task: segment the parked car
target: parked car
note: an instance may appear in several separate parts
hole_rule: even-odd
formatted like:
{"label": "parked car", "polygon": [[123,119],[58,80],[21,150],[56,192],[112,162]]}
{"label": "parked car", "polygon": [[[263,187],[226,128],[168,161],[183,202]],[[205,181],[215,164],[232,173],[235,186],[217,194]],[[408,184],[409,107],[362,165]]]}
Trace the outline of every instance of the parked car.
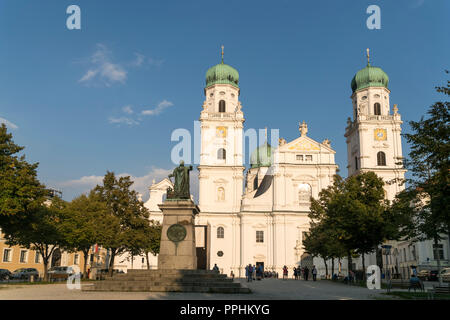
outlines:
{"label": "parked car", "polygon": [[443,281],[446,282],[450,282],[450,268],[444,268],[441,272],[441,276]]}
{"label": "parked car", "polygon": [[33,268],[22,268],[15,270],[12,274],[11,279],[17,279],[26,280],[30,280],[31,276],[33,276],[36,278],[40,277],[39,276],[39,273],[37,269]]}
{"label": "parked car", "polygon": [[430,275],[430,271],[428,270],[422,270],[418,272],[417,276],[420,280],[424,281],[428,280],[428,279]]}
{"label": "parked car", "polygon": [[12,274],[9,270],[5,269],[0,269],[0,280],[9,280],[11,278]]}
{"label": "parked car", "polygon": [[428,281],[438,281],[438,270],[432,270],[429,272]]}
{"label": "parked car", "polygon": [[68,266],[58,266],[56,267],[52,267],[48,272],[49,278],[52,279],[66,279],[70,276],[75,274],[75,270],[72,267]]}

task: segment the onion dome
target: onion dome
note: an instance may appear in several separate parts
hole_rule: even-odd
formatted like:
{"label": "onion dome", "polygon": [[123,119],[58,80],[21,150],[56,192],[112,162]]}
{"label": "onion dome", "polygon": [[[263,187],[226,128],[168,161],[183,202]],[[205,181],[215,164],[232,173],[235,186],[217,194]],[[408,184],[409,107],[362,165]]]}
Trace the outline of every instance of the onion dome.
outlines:
{"label": "onion dome", "polygon": [[222,45],[222,62],[208,69],[206,73],[206,88],[213,85],[218,84],[229,84],[239,89],[239,74],[237,70],[229,65],[223,63],[223,47]]}
{"label": "onion dome", "polygon": [[367,66],[363,69],[359,70],[353,78],[351,82],[351,87],[353,92],[362,89],[369,87],[383,87],[388,88],[389,77],[381,68],[377,67],[371,66],[369,62],[369,51],[367,51]]}
{"label": "onion dome", "polygon": [[250,161],[251,168],[268,167],[272,166],[272,150],[270,144],[269,145],[266,140],[266,142],[262,145],[260,146],[251,154]]}

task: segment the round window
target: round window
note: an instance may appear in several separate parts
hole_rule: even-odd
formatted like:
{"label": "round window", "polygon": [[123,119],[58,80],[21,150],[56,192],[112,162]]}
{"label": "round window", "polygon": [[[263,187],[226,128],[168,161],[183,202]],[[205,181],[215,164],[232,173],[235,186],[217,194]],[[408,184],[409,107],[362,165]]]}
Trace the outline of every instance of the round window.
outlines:
{"label": "round window", "polygon": [[224,253],[222,252],[224,251],[218,251],[217,254],[219,257],[222,257]]}

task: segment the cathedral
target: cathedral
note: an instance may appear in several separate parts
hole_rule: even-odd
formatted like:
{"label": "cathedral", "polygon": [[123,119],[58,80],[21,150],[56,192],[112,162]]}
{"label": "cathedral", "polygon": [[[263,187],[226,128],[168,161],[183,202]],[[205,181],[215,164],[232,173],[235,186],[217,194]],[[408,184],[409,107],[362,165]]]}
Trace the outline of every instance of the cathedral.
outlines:
{"label": "cathedral", "polygon": [[[244,109],[239,100],[240,92],[238,70],[224,63],[222,53],[222,62],[210,68],[206,73],[205,98],[200,114],[201,144],[199,171],[199,207],[201,212],[196,219],[196,237],[200,267],[211,269],[216,263],[222,273],[232,273],[239,277],[245,276],[245,266],[262,264],[265,270],[281,273],[284,265],[290,270],[299,265],[316,265],[320,274],[325,274],[323,259],[309,257],[303,248],[302,241],[309,228],[309,218],[310,196],[317,198],[320,191],[330,185],[336,172],[335,153],[329,140],[315,141],[308,136],[308,126],[304,121],[299,124],[299,136],[291,142],[281,138],[276,145],[271,145],[267,140],[253,151],[250,158],[250,168],[245,168],[243,151]],[[368,53],[366,67],[357,72],[351,82],[351,102],[345,135],[347,144],[348,168],[349,175],[372,170],[385,181],[385,197],[391,201],[402,188],[398,180],[403,178],[406,170],[402,168],[401,117],[395,104],[391,111],[388,86],[389,78],[382,68],[371,66]],[[167,187],[173,185],[168,178],[150,186],[150,198],[145,204],[151,213],[151,219],[162,221],[162,214],[157,205],[164,201]],[[373,255],[366,258],[368,264],[375,263]],[[342,263],[342,271],[346,270],[346,263]]]}

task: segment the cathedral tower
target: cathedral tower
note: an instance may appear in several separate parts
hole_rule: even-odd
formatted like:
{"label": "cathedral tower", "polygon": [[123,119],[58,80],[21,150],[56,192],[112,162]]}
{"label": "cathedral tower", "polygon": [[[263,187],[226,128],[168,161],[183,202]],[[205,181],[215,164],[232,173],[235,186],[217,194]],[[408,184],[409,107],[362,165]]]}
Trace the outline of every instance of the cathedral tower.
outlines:
{"label": "cathedral tower", "polygon": [[241,201],[243,189],[243,148],[242,141],[244,117],[239,100],[239,75],[237,70],[223,62],[223,48],[222,46],[222,62],[208,69],[206,76],[206,85],[204,90],[205,98],[200,116],[201,128],[201,149],[199,171],[199,206],[202,213],[239,213]]}
{"label": "cathedral tower", "polygon": [[401,126],[402,122],[401,117],[395,104],[391,113],[388,84],[389,80],[387,75],[381,68],[370,65],[369,54],[369,49],[367,49],[367,66],[356,73],[351,82],[352,93],[351,97],[353,106],[353,121],[349,116],[345,135],[347,144],[348,160],[348,176],[362,172],[373,171],[385,181],[385,195],[387,199],[393,200],[396,194],[404,188],[400,182],[404,177],[406,171],[403,167],[402,162]]}

